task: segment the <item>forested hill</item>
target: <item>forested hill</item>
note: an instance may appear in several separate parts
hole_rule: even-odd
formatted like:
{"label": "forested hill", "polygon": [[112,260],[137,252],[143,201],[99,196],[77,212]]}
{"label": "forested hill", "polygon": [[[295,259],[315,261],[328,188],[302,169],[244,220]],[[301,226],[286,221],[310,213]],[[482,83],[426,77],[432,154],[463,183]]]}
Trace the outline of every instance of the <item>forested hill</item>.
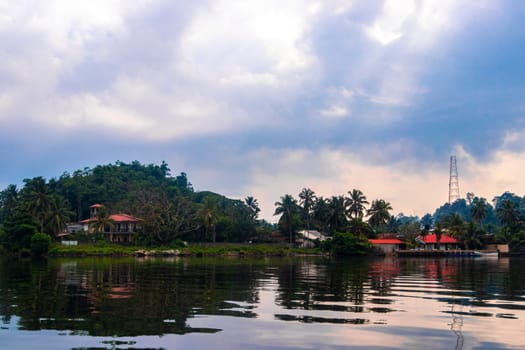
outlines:
{"label": "forested hill", "polygon": [[259,210],[256,199],[249,197],[245,201],[233,200],[212,192],[195,192],[186,174],[182,172],[176,176],[171,176],[169,166],[164,162],[160,165],[144,165],[137,161],[126,163],[118,161],[114,164],[102,165],[65,174],[47,181],[41,177],[25,179],[21,190],[12,184],[0,193],[0,224],[3,228],[5,238],[15,245],[23,245],[20,230],[34,225],[35,230],[54,236],[65,228],[65,223],[78,221],[89,217],[89,207],[96,203],[104,204],[108,213],[128,213],[144,220],[144,234],[137,238],[144,244],[167,244],[177,239],[207,241],[211,240],[236,242],[243,241],[254,235],[257,214]]}

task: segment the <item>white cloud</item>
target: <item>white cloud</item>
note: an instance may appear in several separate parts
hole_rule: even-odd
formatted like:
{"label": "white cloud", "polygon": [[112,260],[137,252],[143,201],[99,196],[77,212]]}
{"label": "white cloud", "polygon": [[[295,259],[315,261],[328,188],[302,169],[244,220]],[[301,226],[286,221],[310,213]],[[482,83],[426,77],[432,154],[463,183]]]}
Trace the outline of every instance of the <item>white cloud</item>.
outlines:
{"label": "white cloud", "polygon": [[181,41],[180,48],[184,62],[188,62],[193,68],[211,80],[242,83],[248,81],[252,84],[258,81],[266,85],[270,76],[272,84],[287,85],[301,78],[298,74],[311,67],[315,60],[307,38],[313,14],[309,12],[309,7],[298,1],[292,1],[285,4],[268,1],[253,1],[247,2],[217,1],[208,9],[201,11],[184,32]]}
{"label": "white cloud", "polygon": [[349,112],[346,107],[338,105],[333,105],[335,106],[331,106],[326,109],[320,111],[320,114],[325,117],[334,118],[341,118],[345,117],[349,115]]}
{"label": "white cloud", "polygon": [[[292,1],[287,3],[262,1],[246,3],[230,1],[212,2],[210,6],[199,6],[193,18],[163,44],[166,50],[159,66],[149,65],[147,58],[153,53],[129,49],[139,57],[125,57],[122,48],[142,45],[132,37],[138,29],[131,27],[136,18],[153,11],[156,2],[99,1],[83,4],[54,1],[32,7],[25,4],[9,9],[10,15],[0,18],[0,34],[16,37],[11,47],[1,53],[0,82],[8,81],[10,88],[0,94],[0,120],[13,116],[47,128],[103,127],[120,131],[116,135],[131,133],[140,138],[165,140],[218,133],[241,128],[245,130],[265,123],[270,125],[282,116],[272,112],[272,101],[290,102],[317,73],[316,57],[311,48],[308,34],[322,8],[319,2]],[[101,64],[109,70],[97,91],[82,88],[82,81],[91,78],[77,71],[85,62]],[[62,85],[73,76],[81,84],[75,90]],[[156,40],[155,31],[141,31],[141,40]]]}
{"label": "white cloud", "polygon": [[383,3],[383,8],[381,13],[371,26],[366,27],[366,31],[370,37],[378,42],[382,45],[387,45],[393,43],[404,35],[404,24],[414,13],[416,9],[414,0],[406,0],[401,2],[393,0],[388,0]]}

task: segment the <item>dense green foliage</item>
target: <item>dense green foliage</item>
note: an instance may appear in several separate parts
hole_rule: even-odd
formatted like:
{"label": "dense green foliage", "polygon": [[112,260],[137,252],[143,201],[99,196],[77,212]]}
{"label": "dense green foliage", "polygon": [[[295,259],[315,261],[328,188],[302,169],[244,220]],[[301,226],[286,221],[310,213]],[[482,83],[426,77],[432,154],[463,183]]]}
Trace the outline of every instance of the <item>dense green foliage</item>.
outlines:
{"label": "dense green foliage", "polygon": [[[129,164],[121,162],[76,171],[71,174],[65,173],[57,179],[46,180],[41,177],[25,179],[23,188],[19,189],[12,184],[0,193],[0,243],[9,250],[15,251],[29,247],[31,237],[37,230],[56,238],[59,233],[64,232],[67,223],[80,221],[89,217],[89,206],[99,202],[105,206],[105,213],[127,213],[144,220],[143,229],[135,238],[136,244],[149,245],[167,245],[180,240],[192,241],[243,242],[268,236],[272,228],[267,225],[259,225],[257,218],[259,210],[257,200],[249,196],[246,201],[230,199],[212,192],[195,192],[185,173],[172,177],[166,162],[159,165],[144,165],[136,161]],[[100,231],[110,223],[103,221],[108,215],[97,215],[95,233]],[[85,233],[78,233],[75,238],[81,241],[97,239],[96,234],[88,238]]]}
{"label": "dense green foliage", "polygon": [[466,198],[439,207],[434,214],[427,213],[422,218],[391,214],[392,205],[383,199],[368,200],[362,191],[354,188],[345,195],[338,195],[327,198],[317,196],[311,188],[303,188],[296,199],[290,194],[285,194],[275,204],[275,215],[279,217],[277,226],[258,219],[259,210],[257,199],[249,195],[245,200],[234,200],[213,192],[195,191],[185,172],[173,177],[166,163],[145,165],[135,161],[130,163],[118,162],[75,171],[47,181],[41,177],[24,179],[22,188],[10,185],[0,192],[0,246],[9,251],[19,251],[30,248],[33,235],[37,232],[45,233],[56,240],[59,234],[65,231],[66,224],[88,218],[90,205],[97,203],[105,204],[105,212],[99,212],[92,227],[94,233],[76,232],[73,238],[81,242],[95,242],[103,240],[102,229],[108,226],[108,213],[127,213],[143,219],[143,229],[135,234],[134,244],[144,246],[176,246],[180,241],[199,242],[287,242],[292,246],[300,242],[298,233],[302,230],[315,230],[335,239],[335,232],[354,234],[358,239],[373,238],[382,233],[394,234],[404,239],[408,246],[414,246],[417,235],[438,232],[456,237],[464,248],[480,248],[489,243],[508,243],[514,252],[525,246],[525,198],[508,192],[494,198],[492,203],[469,192]]}
{"label": "dense green foliage", "polygon": [[324,242],[323,243],[323,248],[328,251],[335,256],[349,256],[364,255],[368,253],[371,247],[371,245],[366,238],[362,236],[358,236],[351,233],[342,233],[336,232],[332,238]]}
{"label": "dense green foliage", "polygon": [[416,236],[436,233],[440,238],[443,233],[455,237],[464,249],[480,249],[491,243],[507,243],[513,252],[525,249],[525,197],[520,197],[508,192],[494,198],[491,205],[485,198],[476,197],[473,193],[467,193],[467,199],[459,199],[451,204],[447,203],[436,209],[434,214],[427,213],[422,218],[400,214],[396,216],[391,215],[391,204],[382,199],[376,199],[370,203],[362,191],[355,189],[348,191],[348,196],[333,196],[327,199],[316,195],[314,191],[306,187],[299,193],[300,203],[290,194],[283,195],[276,205],[275,215],[280,215],[279,224],[283,236],[290,237],[290,241],[294,242],[300,230],[317,230],[331,237],[337,232],[351,233],[361,237],[375,238],[380,233],[394,234],[405,241],[407,247],[417,246]]}
{"label": "dense green foliage", "polygon": [[31,252],[33,255],[40,256],[45,255],[48,251],[52,241],[50,236],[46,235],[48,234],[38,232],[34,234],[31,238],[30,245]]}

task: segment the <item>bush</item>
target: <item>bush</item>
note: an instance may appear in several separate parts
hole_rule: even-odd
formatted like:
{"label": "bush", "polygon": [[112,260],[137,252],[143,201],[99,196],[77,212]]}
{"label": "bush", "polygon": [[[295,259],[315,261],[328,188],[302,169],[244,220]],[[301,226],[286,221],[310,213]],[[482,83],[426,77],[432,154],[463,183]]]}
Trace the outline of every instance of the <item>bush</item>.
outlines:
{"label": "bush", "polygon": [[30,248],[33,255],[38,255],[40,256],[45,254],[49,251],[49,247],[51,243],[51,237],[44,233],[36,233],[31,237]]}
{"label": "bush", "polygon": [[329,241],[325,241],[322,246],[325,250],[329,250],[333,255],[338,256],[344,256],[363,255],[367,254],[371,246],[367,239],[364,237],[357,236],[351,233],[335,233],[334,237]]}

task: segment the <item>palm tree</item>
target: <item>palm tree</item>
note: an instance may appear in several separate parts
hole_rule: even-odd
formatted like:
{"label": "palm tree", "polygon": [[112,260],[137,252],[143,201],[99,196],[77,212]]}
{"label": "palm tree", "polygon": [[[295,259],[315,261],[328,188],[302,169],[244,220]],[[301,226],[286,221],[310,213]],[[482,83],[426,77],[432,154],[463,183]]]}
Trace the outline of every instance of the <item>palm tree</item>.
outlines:
{"label": "palm tree", "polygon": [[24,203],[26,203],[27,208],[31,215],[35,218],[38,223],[40,228],[40,232],[44,232],[44,224],[48,216],[51,205],[51,197],[50,190],[44,179],[41,176],[30,180],[26,180],[25,189],[24,187],[25,193]]}
{"label": "palm tree", "polygon": [[114,221],[113,220],[110,216],[107,210],[104,206],[103,206],[98,209],[93,221],[91,221],[90,225],[94,232],[94,233],[98,234],[102,234],[107,231],[111,229],[114,225]]}
{"label": "palm tree", "polygon": [[496,215],[500,221],[503,226],[511,228],[511,229],[515,227],[520,220],[520,214],[518,206],[513,200],[509,199],[505,199],[500,203],[496,209]]}
{"label": "palm tree", "polygon": [[349,216],[355,219],[362,218],[365,210],[365,205],[370,203],[366,199],[366,197],[361,190],[354,189],[350,192],[349,190],[348,194],[351,195],[346,199],[345,204],[348,209]]}
{"label": "palm tree", "polygon": [[449,230],[451,236],[456,237],[460,237],[463,235],[465,227],[465,223],[459,214],[455,213],[453,213],[448,216],[446,221],[448,226],[448,230]]}
{"label": "palm tree", "polygon": [[4,190],[0,192],[0,223],[5,221],[7,217],[11,217],[14,214],[19,203],[19,193],[16,186],[11,184]]}
{"label": "palm tree", "polygon": [[301,192],[299,194],[300,199],[300,203],[304,212],[306,216],[306,226],[307,230],[310,230],[310,216],[314,203],[316,197],[314,191],[309,188],[303,188]]}
{"label": "palm tree", "polygon": [[370,208],[367,212],[367,216],[369,216],[368,222],[372,227],[376,229],[379,227],[387,224],[390,218],[390,214],[389,211],[392,210],[391,204],[382,199],[373,200]]}
{"label": "palm tree", "polygon": [[480,248],[483,243],[481,239],[481,229],[480,231],[472,221],[467,226],[463,233],[459,238],[466,250],[467,249],[473,249]]}
{"label": "palm tree", "polygon": [[348,230],[352,233],[362,237],[363,236],[367,236],[365,237],[371,238],[375,237],[375,233],[369,224],[362,219],[361,217],[356,217],[358,218],[351,218],[348,226]]}
{"label": "palm tree", "polygon": [[63,197],[57,195],[53,195],[51,201],[51,205],[47,222],[47,226],[55,235],[61,232],[66,226],[74,212],[70,211],[64,201]]}
{"label": "palm tree", "polygon": [[329,201],[322,197],[317,197],[313,205],[313,217],[316,224],[320,227],[322,231],[326,233],[328,231],[329,219]]}
{"label": "palm tree", "polygon": [[328,220],[332,233],[340,231],[345,227],[347,222],[345,206],[345,198],[342,196],[333,196],[330,200],[328,204],[329,211],[328,212]]}
{"label": "palm tree", "polygon": [[442,227],[441,222],[437,222],[435,226],[434,233],[436,236],[437,249],[440,250],[440,243],[442,236],[443,232],[443,228]]}
{"label": "palm tree", "polygon": [[281,215],[281,218],[279,220],[279,224],[288,232],[289,236],[290,244],[293,244],[294,238],[294,224],[296,213],[297,215],[299,211],[299,207],[296,200],[294,199],[292,195],[287,194],[282,196],[280,202],[275,202],[276,209],[275,210],[274,215]]}
{"label": "palm tree", "polygon": [[471,208],[471,216],[473,220],[477,223],[480,229],[483,221],[486,217],[488,213],[488,204],[485,198],[474,198]]}
{"label": "palm tree", "polygon": [[259,208],[257,199],[256,199],[252,196],[247,196],[245,199],[245,203],[247,206],[250,212],[250,216],[253,221],[256,221],[257,219],[258,213],[260,212],[260,208]]}
{"label": "palm tree", "polygon": [[218,219],[217,216],[217,205],[215,201],[210,197],[206,197],[203,202],[203,205],[199,212],[199,215],[202,220],[203,226],[205,228],[206,236],[210,233],[212,234],[212,240],[214,244],[216,241],[216,230],[215,230]]}

